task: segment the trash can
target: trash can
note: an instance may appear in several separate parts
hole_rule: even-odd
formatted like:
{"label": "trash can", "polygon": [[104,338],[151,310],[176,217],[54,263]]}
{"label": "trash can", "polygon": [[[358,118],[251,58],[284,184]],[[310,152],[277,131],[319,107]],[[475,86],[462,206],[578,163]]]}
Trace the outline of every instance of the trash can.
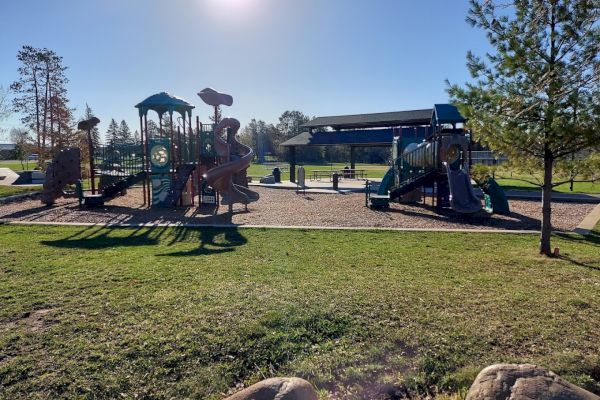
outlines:
{"label": "trash can", "polygon": [[275,167],[272,172],[272,174],[274,178],[276,183],[281,183],[281,170],[277,167]]}
{"label": "trash can", "polygon": [[332,176],[333,188],[333,190],[338,190],[339,177],[338,173],[334,173]]}

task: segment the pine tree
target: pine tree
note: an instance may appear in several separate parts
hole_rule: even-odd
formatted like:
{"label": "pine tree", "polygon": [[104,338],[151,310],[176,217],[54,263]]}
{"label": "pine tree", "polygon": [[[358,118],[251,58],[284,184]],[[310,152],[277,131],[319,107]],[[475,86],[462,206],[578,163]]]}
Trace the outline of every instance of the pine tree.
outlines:
{"label": "pine tree", "polygon": [[106,134],[106,139],[109,144],[114,145],[119,144],[119,133],[120,129],[118,124],[115,120],[114,118],[110,121]]}
{"label": "pine tree", "polygon": [[133,139],[131,131],[128,125],[125,120],[122,120],[119,127],[119,131],[118,136],[119,144],[129,144],[133,142]]}
{"label": "pine tree", "polygon": [[[91,133],[92,143],[95,148],[99,147],[101,143],[99,130],[97,126],[93,126],[95,127],[91,130]],[[93,110],[86,102],[84,114],[82,120],[88,120],[93,117],[95,116]]]}
{"label": "pine tree", "polygon": [[[551,255],[551,208],[552,188],[563,183],[554,173],[564,171],[573,171],[572,159],[600,143],[600,107],[597,96],[600,91],[600,10],[597,0],[515,0],[511,6],[491,0],[472,0],[467,20],[473,26],[484,30],[494,51],[489,53],[486,61],[469,52],[466,62],[475,82],[462,87],[451,85],[448,90],[453,100],[461,105],[473,131],[489,147],[506,155],[513,161],[533,171],[538,170],[543,177],[540,183],[542,190],[542,227],[540,239],[540,253]],[[593,162],[594,158],[579,161],[579,165]],[[587,166],[581,170],[594,171]],[[590,175],[589,180],[598,179]]]}
{"label": "pine tree", "polygon": [[159,128],[157,123],[152,120],[148,120],[147,123],[147,133],[150,138],[155,138],[159,136]]}
{"label": "pine tree", "polygon": [[68,101],[66,87],[68,80],[65,74],[67,68],[63,64],[62,58],[53,51],[46,48],[40,49],[25,45],[17,54],[17,58],[20,63],[18,70],[19,74],[19,79],[11,84],[11,88],[16,95],[13,100],[13,109],[22,114],[21,122],[36,132],[36,141],[41,160],[47,146],[46,142],[49,138],[51,148],[58,142],[56,135],[61,133],[62,120],[71,113],[65,111],[68,107]]}
{"label": "pine tree", "polygon": [[221,106],[217,106],[216,111],[217,109],[216,119],[215,121],[215,116],[214,112],[210,115],[209,116],[209,120],[216,124],[220,122],[222,118],[222,111]]}
{"label": "pine tree", "polygon": [[39,50],[29,46],[24,46],[17,54],[17,59],[21,64],[18,69],[19,79],[11,84],[10,88],[16,95],[13,101],[13,107],[15,111],[22,114],[21,122],[35,131],[38,154],[42,155],[41,130],[41,111],[43,100],[43,71],[39,56]]}

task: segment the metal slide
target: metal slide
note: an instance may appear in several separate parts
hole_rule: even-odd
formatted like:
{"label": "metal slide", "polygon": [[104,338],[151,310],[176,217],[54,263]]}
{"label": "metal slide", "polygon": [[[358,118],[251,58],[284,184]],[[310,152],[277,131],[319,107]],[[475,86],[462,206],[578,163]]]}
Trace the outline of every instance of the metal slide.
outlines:
{"label": "metal slide", "polygon": [[455,170],[450,168],[448,164],[444,163],[447,172],[450,194],[450,203],[453,210],[462,213],[473,213],[478,212],[482,208],[480,199],[475,194],[471,184],[471,178],[467,171],[463,169],[459,169]]}
{"label": "metal slide", "polygon": [[392,186],[394,182],[394,168],[390,167],[384,176],[379,186],[377,195],[388,195],[389,191]]}
{"label": "metal slide", "polygon": [[[223,195],[222,204],[227,205],[237,203],[246,204],[258,200],[258,194],[240,185],[235,185],[233,181],[234,175],[248,168],[253,157],[254,153],[251,148],[240,143],[235,139],[235,135],[240,126],[240,122],[233,118],[224,118],[215,128],[215,148],[235,147],[230,150],[238,150],[241,155],[238,157],[230,155],[229,160],[222,164],[207,171],[204,177],[209,185]],[[220,136],[221,131],[227,127],[233,129],[231,144],[224,141]]]}

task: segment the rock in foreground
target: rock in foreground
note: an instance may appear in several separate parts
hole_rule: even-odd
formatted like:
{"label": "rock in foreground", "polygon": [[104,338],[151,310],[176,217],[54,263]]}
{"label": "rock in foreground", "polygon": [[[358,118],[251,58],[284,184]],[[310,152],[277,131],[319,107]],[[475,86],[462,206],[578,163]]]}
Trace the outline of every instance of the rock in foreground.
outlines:
{"label": "rock in foreground", "polygon": [[317,395],[311,384],[305,380],[298,378],[271,378],[259,382],[227,398],[226,400],[317,400]]}
{"label": "rock in foreground", "polygon": [[484,369],[478,374],[467,395],[466,400],[531,400],[535,399],[554,400],[600,400],[600,397],[566,381],[552,372],[532,364],[495,364]]}

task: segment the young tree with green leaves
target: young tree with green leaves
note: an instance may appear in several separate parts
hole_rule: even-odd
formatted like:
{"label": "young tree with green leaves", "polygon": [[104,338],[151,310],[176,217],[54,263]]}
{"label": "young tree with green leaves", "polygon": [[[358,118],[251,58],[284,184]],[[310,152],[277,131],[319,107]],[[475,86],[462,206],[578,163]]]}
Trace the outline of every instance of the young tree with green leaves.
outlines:
{"label": "young tree with green leaves", "polygon": [[513,161],[527,168],[541,171],[543,178],[540,184],[542,191],[542,224],[539,253],[551,256],[551,214],[552,188],[572,179],[575,164],[581,173],[587,171],[582,180],[588,181],[598,179],[592,174],[599,172],[589,165],[598,157],[583,157],[583,152],[596,148],[600,143],[600,102],[598,97],[600,80],[600,29],[599,25],[600,7],[598,0],[515,0],[509,3],[490,0],[471,0],[467,21],[473,26],[484,30],[493,49],[484,59],[469,52],[466,65],[475,81],[464,86],[450,85],[448,90],[452,100],[461,107],[475,135],[493,150],[503,153]]}

